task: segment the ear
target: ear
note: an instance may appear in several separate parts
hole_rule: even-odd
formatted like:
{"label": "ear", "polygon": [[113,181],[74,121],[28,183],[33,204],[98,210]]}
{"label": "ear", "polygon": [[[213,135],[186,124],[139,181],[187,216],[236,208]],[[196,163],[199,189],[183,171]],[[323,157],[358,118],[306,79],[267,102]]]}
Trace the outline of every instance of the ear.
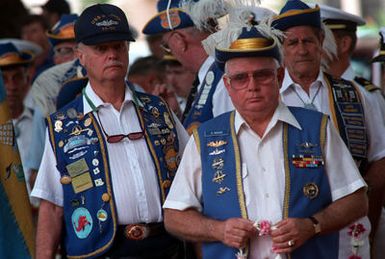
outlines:
{"label": "ear", "polygon": [[224,74],[222,79],[226,88],[228,92],[231,90],[230,82],[230,78],[225,74]]}
{"label": "ear", "polygon": [[185,36],[181,33],[180,32],[176,32],[174,36],[174,40],[173,42],[177,48],[184,52],[187,50],[188,46]]}
{"label": "ear", "polygon": [[84,55],[85,55],[79,48],[81,47],[77,46],[75,48],[75,55],[79,60],[79,61],[82,66],[86,65],[84,63]]}

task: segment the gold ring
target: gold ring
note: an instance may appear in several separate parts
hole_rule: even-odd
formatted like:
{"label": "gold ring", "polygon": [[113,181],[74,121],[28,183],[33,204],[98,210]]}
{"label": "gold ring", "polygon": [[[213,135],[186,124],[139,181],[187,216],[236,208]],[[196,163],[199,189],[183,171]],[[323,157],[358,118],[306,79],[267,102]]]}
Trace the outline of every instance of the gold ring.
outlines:
{"label": "gold ring", "polygon": [[295,242],[293,240],[289,240],[291,241],[287,241],[289,242],[287,243],[289,247],[291,247],[295,245]]}

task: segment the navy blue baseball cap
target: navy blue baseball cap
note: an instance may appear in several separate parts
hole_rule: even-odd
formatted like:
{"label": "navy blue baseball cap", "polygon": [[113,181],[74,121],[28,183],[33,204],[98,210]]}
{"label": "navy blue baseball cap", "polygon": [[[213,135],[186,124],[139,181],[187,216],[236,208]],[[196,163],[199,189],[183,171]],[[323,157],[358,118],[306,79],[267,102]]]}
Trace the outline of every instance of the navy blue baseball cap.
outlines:
{"label": "navy blue baseball cap", "polygon": [[75,39],[77,43],[82,43],[86,45],[94,45],[112,41],[135,41],[131,31],[130,30],[125,13],[118,7],[110,4],[97,4],[87,8],[84,10],[75,24]]}
{"label": "navy blue baseball cap", "polygon": [[284,31],[292,27],[299,26],[310,26],[318,28],[321,28],[320,8],[316,5],[313,9],[303,2],[299,0],[288,0],[284,6],[281,10],[279,15],[273,18],[272,27],[279,30]]}
{"label": "navy blue baseball cap", "polygon": [[194,26],[194,23],[188,13],[180,7],[181,0],[158,0],[157,7],[158,13],[147,22],[142,31],[145,35],[151,35],[168,32],[173,30],[185,28]]}

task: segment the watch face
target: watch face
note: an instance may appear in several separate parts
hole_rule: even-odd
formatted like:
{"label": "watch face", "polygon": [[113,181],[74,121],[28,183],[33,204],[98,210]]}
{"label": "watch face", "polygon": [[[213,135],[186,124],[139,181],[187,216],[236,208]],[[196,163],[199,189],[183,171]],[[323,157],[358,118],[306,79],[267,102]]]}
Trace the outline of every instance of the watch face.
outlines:
{"label": "watch face", "polygon": [[321,227],[319,223],[313,225],[315,230],[315,233],[318,234],[321,232]]}
{"label": "watch face", "polygon": [[310,220],[312,221],[315,233],[315,234],[319,234],[321,231],[321,227],[317,219],[313,217],[309,217]]}

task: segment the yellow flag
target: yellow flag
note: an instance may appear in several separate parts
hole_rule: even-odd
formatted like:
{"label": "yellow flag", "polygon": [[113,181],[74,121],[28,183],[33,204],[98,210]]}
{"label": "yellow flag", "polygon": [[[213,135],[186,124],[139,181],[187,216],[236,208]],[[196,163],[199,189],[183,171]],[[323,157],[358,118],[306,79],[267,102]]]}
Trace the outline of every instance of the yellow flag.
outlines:
{"label": "yellow flag", "polygon": [[0,70],[0,198],[1,202],[0,211],[0,258],[30,258],[34,255],[35,233],[35,229],[32,217],[32,213],[25,182],[24,175],[14,133],[13,124],[9,114],[9,109],[6,100],[5,90]]}

